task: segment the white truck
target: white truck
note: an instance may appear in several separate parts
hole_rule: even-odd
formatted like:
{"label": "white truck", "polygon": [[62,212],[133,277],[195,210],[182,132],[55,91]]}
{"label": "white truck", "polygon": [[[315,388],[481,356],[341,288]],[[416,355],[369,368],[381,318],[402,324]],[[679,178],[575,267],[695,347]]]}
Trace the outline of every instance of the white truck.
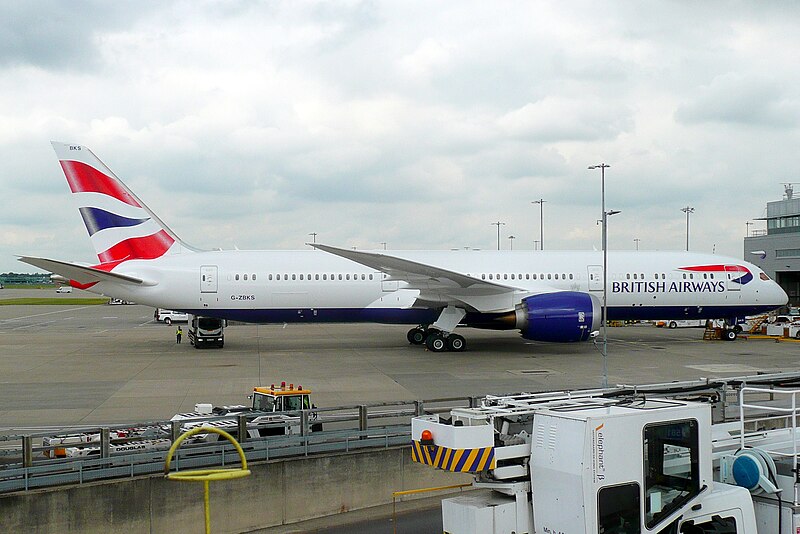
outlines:
{"label": "white truck", "polygon": [[198,349],[211,347],[224,348],[224,334],[225,320],[217,318],[205,317],[192,315],[190,317],[187,336],[191,345]]}
{"label": "white truck", "polygon": [[475,473],[473,486],[482,490],[442,500],[443,532],[450,534],[533,533],[549,534],[608,533],[761,533],[800,534],[800,485],[798,481],[798,427],[800,390],[741,387],[738,421],[712,424],[712,404],[639,394],[611,396],[602,390],[486,397],[478,408],[452,409],[449,421],[432,414],[412,419],[412,459],[444,470]]}
{"label": "white truck", "polygon": [[158,308],[156,308],[154,312],[154,320],[170,325],[176,322],[189,322],[189,314],[183,312]]}

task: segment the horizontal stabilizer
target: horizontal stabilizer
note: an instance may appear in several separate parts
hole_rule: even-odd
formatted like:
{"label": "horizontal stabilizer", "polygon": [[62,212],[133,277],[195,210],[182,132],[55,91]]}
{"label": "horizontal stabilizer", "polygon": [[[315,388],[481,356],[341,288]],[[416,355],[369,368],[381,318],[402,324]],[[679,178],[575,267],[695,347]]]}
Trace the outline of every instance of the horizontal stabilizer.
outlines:
{"label": "horizontal stabilizer", "polygon": [[42,258],[21,256],[17,258],[23,262],[59,275],[83,285],[101,282],[107,282],[122,283],[134,285],[156,285],[135,277],[104,271],[96,268],[63,261]]}

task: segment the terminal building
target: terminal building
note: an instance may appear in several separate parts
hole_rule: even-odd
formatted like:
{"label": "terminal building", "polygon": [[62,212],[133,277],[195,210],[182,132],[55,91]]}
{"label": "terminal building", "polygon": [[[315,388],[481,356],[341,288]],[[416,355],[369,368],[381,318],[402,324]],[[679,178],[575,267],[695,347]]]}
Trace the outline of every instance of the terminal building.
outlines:
{"label": "terminal building", "polygon": [[766,220],[766,230],[753,230],[744,238],[744,259],[760,267],[784,289],[789,297],[789,306],[794,307],[800,306],[800,198],[793,198],[793,184],[785,184],[784,199],[767,203],[765,216],[754,220]]}

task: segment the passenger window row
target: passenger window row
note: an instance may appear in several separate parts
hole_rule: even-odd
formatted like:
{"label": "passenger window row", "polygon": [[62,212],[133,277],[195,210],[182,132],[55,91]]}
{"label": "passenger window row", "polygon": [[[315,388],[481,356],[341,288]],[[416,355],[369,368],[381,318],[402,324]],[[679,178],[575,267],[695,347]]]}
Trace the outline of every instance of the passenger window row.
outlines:
{"label": "passenger window row", "polygon": [[[304,281],[320,280],[324,281],[345,280],[345,281],[370,280],[374,280],[374,274],[352,274],[348,273],[344,274],[307,274],[286,274],[267,274],[268,281],[287,281],[291,280],[295,281],[299,280]],[[249,280],[256,281],[256,274],[251,274],[248,279],[248,274],[235,274],[233,278],[237,281],[241,280],[245,281]]]}
{"label": "passenger window row", "polygon": [[488,274],[484,273],[480,275],[482,280],[540,280],[572,280],[576,277],[571,273],[546,273],[532,273],[519,274],[513,273],[490,273]]}

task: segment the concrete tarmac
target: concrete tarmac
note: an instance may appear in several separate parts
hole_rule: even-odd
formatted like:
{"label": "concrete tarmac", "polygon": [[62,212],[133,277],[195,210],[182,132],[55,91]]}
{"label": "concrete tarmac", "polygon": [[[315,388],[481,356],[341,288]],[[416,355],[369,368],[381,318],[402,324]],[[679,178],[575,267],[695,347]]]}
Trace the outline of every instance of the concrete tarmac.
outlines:
{"label": "concrete tarmac", "polygon": [[[153,308],[137,305],[17,305],[0,307],[0,430],[161,420],[192,409],[196,402],[210,402],[216,405],[245,403],[252,387],[285,381],[311,388],[316,405],[326,406],[395,400],[407,400],[600,386],[602,382],[602,357],[592,343],[562,344],[532,342],[522,339],[516,331],[500,332],[465,329],[459,332],[467,338],[467,352],[436,354],[406,343],[407,326],[356,324],[235,325],[226,329],[225,349],[196,350],[184,339],[181,345],[175,343],[175,328],[153,322]],[[663,329],[642,325],[609,329],[609,383],[643,383],[794,370],[800,365],[800,343],[778,343],[762,340],[702,341],[703,329]],[[69,298],[96,296],[76,290],[73,294],[56,295],[54,290],[4,290],[0,290],[0,299],[34,296]]]}

